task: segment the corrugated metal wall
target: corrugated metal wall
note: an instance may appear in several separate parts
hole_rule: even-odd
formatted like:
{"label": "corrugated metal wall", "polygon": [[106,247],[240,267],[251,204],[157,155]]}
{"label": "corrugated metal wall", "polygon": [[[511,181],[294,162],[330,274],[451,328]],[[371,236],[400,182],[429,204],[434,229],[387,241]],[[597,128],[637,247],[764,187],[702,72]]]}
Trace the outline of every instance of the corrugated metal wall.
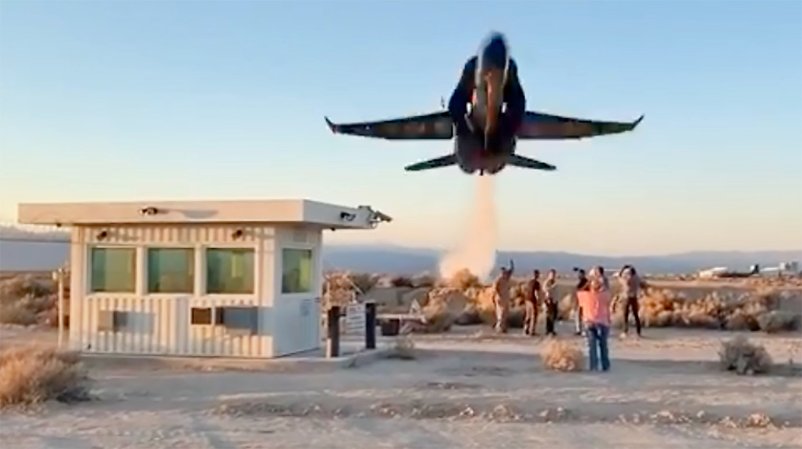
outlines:
{"label": "corrugated metal wall", "polygon": [[[108,353],[193,355],[252,357],[269,357],[273,355],[272,318],[270,311],[274,297],[274,271],[275,231],[269,227],[251,227],[243,225],[195,225],[183,226],[80,227],[73,230],[73,240],[78,243],[71,254],[72,286],[70,346],[81,351]],[[255,248],[255,295],[222,295],[194,296],[190,294],[145,294],[145,250],[148,245],[192,245],[199,254],[205,246],[250,246]],[[87,278],[88,263],[87,254],[91,245],[121,245],[138,247],[136,294],[88,293]],[[259,307],[259,326],[256,335],[231,335],[222,326],[190,325],[190,307],[209,307],[242,305]],[[98,321],[101,311],[120,311],[129,313],[125,328],[117,331],[98,331]],[[202,258],[196,257],[195,281],[196,291],[205,284],[205,272]],[[235,229],[243,229],[243,234],[238,240],[231,236]],[[102,241],[98,241],[97,234],[105,230],[108,234]]]}

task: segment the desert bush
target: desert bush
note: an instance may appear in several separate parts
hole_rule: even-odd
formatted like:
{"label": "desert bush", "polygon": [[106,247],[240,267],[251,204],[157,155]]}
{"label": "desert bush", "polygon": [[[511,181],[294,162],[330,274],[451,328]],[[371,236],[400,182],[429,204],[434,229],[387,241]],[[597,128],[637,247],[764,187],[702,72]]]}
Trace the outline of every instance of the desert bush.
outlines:
{"label": "desert bush", "polygon": [[414,286],[411,278],[407,276],[394,276],[390,279],[390,283],[392,287],[408,287],[412,288]]}
{"label": "desert bush", "polygon": [[799,330],[802,319],[800,315],[790,312],[781,311],[777,310],[773,310],[762,314],[757,317],[757,322],[760,329],[761,330],[768,333],[773,333],[785,331],[794,331]]}
{"label": "desert bush", "polygon": [[8,324],[31,325],[47,321],[50,316],[57,314],[57,303],[55,295],[41,296],[35,296],[28,294],[20,298],[14,299],[10,297],[0,302],[0,323]]}
{"label": "desert bush", "polygon": [[[511,307],[508,311],[506,321],[507,327],[510,329],[522,329],[523,327],[525,315],[525,309],[522,307]],[[496,318],[495,309],[485,309],[477,311],[477,315],[481,323],[486,325],[495,326]]]}
{"label": "desert bush", "polygon": [[454,324],[461,325],[474,325],[483,323],[480,312],[474,304],[468,304],[456,319]]}
{"label": "desert bush", "polygon": [[437,279],[433,276],[427,273],[425,273],[414,276],[411,280],[414,288],[430,288],[435,286]]}
{"label": "desert bush", "polygon": [[349,273],[348,277],[351,283],[355,286],[363,293],[367,292],[373,288],[376,284],[378,280],[377,276],[371,274],[365,273]]}
{"label": "desert bush", "polygon": [[13,324],[26,326],[36,324],[37,322],[37,316],[35,312],[30,309],[20,301],[0,303],[0,323],[5,324]]}
{"label": "desert bush", "polygon": [[719,353],[720,365],[723,370],[730,371],[734,371],[738,374],[743,375],[750,375],[769,372],[773,363],[770,356],[763,346],[751,343],[744,335],[740,335],[730,340],[723,341]]}
{"label": "desert bush", "polygon": [[565,340],[552,340],[547,343],[542,355],[542,360],[545,368],[556,371],[566,372],[581,371],[584,361],[584,356],[582,352],[579,348]]}
{"label": "desert bush", "polygon": [[574,294],[565,294],[558,302],[558,320],[570,320],[577,303],[576,298]]}
{"label": "desert bush", "polygon": [[482,285],[479,280],[478,277],[473,274],[467,269],[462,269],[454,274],[451,278],[447,280],[447,283],[450,287],[465,291],[472,287],[481,287]]}
{"label": "desert bush", "polygon": [[38,297],[42,297],[52,295],[56,293],[56,288],[55,283],[51,280],[40,279],[30,275],[20,275],[12,278],[0,281],[0,302],[19,300],[27,296]]}
{"label": "desert bush", "polygon": [[69,402],[88,399],[88,376],[76,353],[59,351],[52,347],[28,346],[7,349],[0,353],[0,406],[35,404],[50,400]]}
{"label": "desert bush", "polygon": [[[739,294],[714,292],[703,297],[691,299],[674,290],[649,288],[640,301],[640,319],[645,327],[681,327],[715,329],[722,329],[734,331],[757,331],[763,329],[759,321],[760,317],[778,308],[780,303],[780,296],[776,291],[763,289]],[[786,315],[781,318],[775,314],[763,319],[767,326],[780,331],[794,327],[794,321]],[[614,311],[614,326],[619,327],[623,324],[623,302],[618,302]]]}
{"label": "desert bush", "polygon": [[388,351],[386,357],[390,359],[412,360],[416,358],[414,341],[408,335],[401,335],[395,339],[392,347]]}

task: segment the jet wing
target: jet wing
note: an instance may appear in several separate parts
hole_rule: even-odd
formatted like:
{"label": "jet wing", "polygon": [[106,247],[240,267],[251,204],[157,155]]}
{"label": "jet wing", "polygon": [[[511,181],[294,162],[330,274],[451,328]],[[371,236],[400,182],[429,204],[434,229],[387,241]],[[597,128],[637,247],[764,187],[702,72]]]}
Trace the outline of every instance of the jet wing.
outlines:
{"label": "jet wing", "polygon": [[341,124],[334,124],[326,116],[325,120],[332,132],[336,133],[393,140],[450,140],[454,134],[452,120],[447,111],[428,114],[378,121]]}
{"label": "jet wing", "polygon": [[540,140],[577,139],[620,133],[634,130],[643,119],[643,115],[633,122],[623,122],[601,121],[573,118],[537,112],[527,111],[517,134],[518,139],[536,139]]}

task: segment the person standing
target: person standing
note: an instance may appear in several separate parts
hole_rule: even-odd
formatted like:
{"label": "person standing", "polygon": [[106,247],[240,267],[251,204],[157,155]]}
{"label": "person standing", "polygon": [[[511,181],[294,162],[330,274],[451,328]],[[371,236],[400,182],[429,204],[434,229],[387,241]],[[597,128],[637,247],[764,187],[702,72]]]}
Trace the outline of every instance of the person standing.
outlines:
{"label": "person standing", "polygon": [[538,315],[538,309],[539,305],[542,301],[540,300],[541,292],[541,287],[539,279],[539,270],[535,269],[533,272],[533,276],[528,283],[525,295],[525,307],[524,330],[524,335],[537,335],[536,326]]}
{"label": "person standing", "polygon": [[634,267],[626,264],[622,269],[619,277],[622,289],[622,294],[625,300],[624,309],[624,324],[623,336],[627,336],[629,332],[629,313],[632,312],[635,323],[637,336],[641,337],[641,324],[639,314],[639,296],[641,289],[646,286],[637,273]]}
{"label": "person standing", "polygon": [[509,268],[502,267],[501,272],[494,282],[493,285],[495,304],[496,319],[495,328],[497,332],[503,333],[507,333],[507,318],[510,300],[510,284],[511,278],[514,268],[514,264],[511,259]]}
{"label": "person standing", "polygon": [[543,285],[544,300],[546,316],[546,335],[556,336],[555,325],[557,318],[558,309],[555,294],[557,282],[556,273],[556,269],[550,269],[548,273],[547,278]]}
{"label": "person standing", "polygon": [[575,335],[583,335],[583,318],[582,309],[579,302],[579,292],[588,290],[588,279],[585,270],[580,268],[575,268],[578,278],[575,290],[575,308],[574,312],[575,324]]}
{"label": "person standing", "polygon": [[605,288],[603,278],[595,275],[590,281],[589,289],[577,292],[582,309],[589,354],[589,367],[591,371],[597,370],[606,371],[610,370],[610,364],[608,342],[610,326],[610,290]]}

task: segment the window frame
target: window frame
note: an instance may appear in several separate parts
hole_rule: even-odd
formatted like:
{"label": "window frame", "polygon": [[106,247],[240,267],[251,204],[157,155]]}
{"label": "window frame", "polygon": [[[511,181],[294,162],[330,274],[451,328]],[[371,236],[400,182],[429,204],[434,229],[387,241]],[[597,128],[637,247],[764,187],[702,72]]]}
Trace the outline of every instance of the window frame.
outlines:
{"label": "window frame", "polygon": [[[228,298],[235,297],[251,298],[258,295],[260,290],[260,272],[261,268],[260,259],[260,254],[258,245],[252,244],[230,243],[215,243],[213,244],[204,244],[199,249],[200,263],[203,269],[201,284],[201,288],[202,296],[215,297],[213,298],[224,297]],[[253,255],[253,291],[250,293],[220,293],[208,291],[208,270],[209,268],[207,254],[207,250],[245,250],[252,251]]]}
{"label": "window frame", "polygon": [[[316,257],[317,256],[316,252],[317,248],[313,246],[295,245],[290,245],[286,246],[281,246],[280,266],[278,272],[278,293],[281,295],[307,295],[315,293],[315,282],[317,270]],[[309,289],[305,291],[291,292],[285,292],[284,288],[285,250],[309,251],[311,254],[311,276]]]}
{"label": "window frame", "polygon": [[[139,269],[140,263],[138,250],[137,246],[132,245],[97,243],[90,243],[86,245],[85,260],[86,277],[85,275],[86,284],[84,289],[87,296],[93,295],[96,296],[137,296],[138,292]],[[93,249],[118,249],[129,250],[133,252],[133,289],[130,291],[95,291],[93,288],[94,272],[93,267]]]}
{"label": "window frame", "polygon": [[[199,250],[198,245],[190,244],[172,244],[165,242],[163,243],[146,243],[141,246],[142,250],[142,296],[147,297],[172,297],[185,295],[197,296],[199,278],[198,269],[199,263],[198,258]],[[149,257],[149,249],[180,249],[193,251],[191,260],[193,269],[192,289],[186,292],[153,292],[149,291],[150,262]]]}

